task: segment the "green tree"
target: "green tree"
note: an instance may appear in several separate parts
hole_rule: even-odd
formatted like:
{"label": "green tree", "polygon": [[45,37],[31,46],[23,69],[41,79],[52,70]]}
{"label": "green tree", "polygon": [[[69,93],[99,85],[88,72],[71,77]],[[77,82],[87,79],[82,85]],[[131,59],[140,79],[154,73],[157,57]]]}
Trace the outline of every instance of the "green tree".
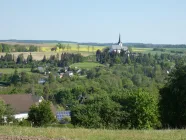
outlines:
{"label": "green tree", "polygon": [[3,50],[2,44],[0,44],[0,52],[4,51]]}
{"label": "green tree", "polygon": [[29,56],[28,54],[27,61],[29,63],[30,63],[34,60],[33,59],[31,52]]}
{"label": "green tree", "polygon": [[47,60],[45,54],[42,60],[42,62],[46,62]]}
{"label": "green tree", "polygon": [[71,115],[71,120],[73,125],[78,126],[82,126],[88,128],[110,128],[114,129],[115,128],[119,128],[120,124],[121,112],[120,113],[121,106],[117,103],[112,101],[108,96],[104,95],[99,95],[101,96],[95,96],[86,101],[85,104],[80,104],[72,108]]}
{"label": "green tree", "polygon": [[51,103],[48,101],[42,101],[42,102],[38,104],[40,105],[32,105],[28,114],[29,117],[28,118],[29,121],[32,122],[34,126],[41,126],[53,123],[54,121],[55,123],[55,118],[53,113],[52,112],[51,107]]}
{"label": "green tree", "polygon": [[139,87],[140,86],[142,82],[142,78],[140,74],[135,74],[132,78],[133,83],[137,86]]}
{"label": "green tree", "polygon": [[129,101],[129,103],[127,109],[129,114],[130,114],[128,118],[129,119],[128,122],[130,122],[130,128],[145,129],[151,128],[155,128],[160,126],[159,116],[158,107],[158,102],[153,95],[152,95],[147,92],[139,91],[138,93],[134,93],[130,95],[129,96],[127,100]]}
{"label": "green tree", "polygon": [[54,75],[51,73],[50,72],[48,80],[49,84],[54,82],[55,80]]}
{"label": "green tree", "polygon": [[62,49],[62,45],[63,44],[59,43],[55,46],[58,47],[60,49]]}
{"label": "green tree", "polygon": [[24,62],[24,58],[23,54],[19,54],[17,58],[17,62],[18,64],[22,64]]}
{"label": "green tree", "polygon": [[4,121],[4,117],[6,110],[6,106],[3,100],[0,100],[0,123],[3,123]]}
{"label": "green tree", "polygon": [[20,79],[22,84],[29,83],[30,82],[30,78],[29,74],[25,72],[21,72],[21,78]]}
{"label": "green tree", "polygon": [[14,111],[12,107],[8,104],[5,106],[6,108],[5,114],[6,118],[6,122],[9,123],[15,120],[15,117],[13,116],[15,112]]}
{"label": "green tree", "polygon": [[48,85],[45,85],[43,89],[44,97],[47,101],[50,93],[50,90]]}
{"label": "green tree", "polygon": [[15,69],[13,76],[11,78],[11,83],[15,85],[17,85],[20,80],[20,77],[19,77],[17,69]]}
{"label": "green tree", "polygon": [[14,115],[13,117],[14,112],[10,105],[6,105],[4,101],[0,99],[0,123],[4,123],[6,121],[8,123],[14,120]]}
{"label": "green tree", "polygon": [[161,98],[160,103],[161,110],[162,122],[164,127],[181,128],[185,128],[186,126],[186,108],[185,110],[186,102],[186,77],[186,65],[183,65],[183,63],[181,63],[175,67],[177,68],[173,70],[172,71],[169,76],[168,81],[166,84],[160,91]]}

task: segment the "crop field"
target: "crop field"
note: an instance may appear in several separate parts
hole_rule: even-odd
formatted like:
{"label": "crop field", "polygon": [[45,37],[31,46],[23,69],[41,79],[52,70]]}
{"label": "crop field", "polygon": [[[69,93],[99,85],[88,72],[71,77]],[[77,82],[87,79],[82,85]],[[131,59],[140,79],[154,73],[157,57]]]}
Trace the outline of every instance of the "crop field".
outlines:
{"label": "crop field", "polygon": [[[78,51],[77,44],[63,44],[65,47],[64,51],[63,49],[56,48],[58,49],[56,51],[52,51],[50,50],[56,46],[56,43],[41,44],[37,44],[21,43],[15,43],[11,42],[13,43],[7,43],[9,44],[16,45],[14,44],[25,45],[33,45],[38,46],[38,52],[31,52],[32,56],[33,56],[33,59],[38,60],[42,60],[44,56],[44,55],[48,58],[52,55],[57,55],[58,52],[58,54],[65,53],[79,53],[84,56],[95,55],[95,52],[99,49],[101,50],[105,48],[107,46],[103,47],[105,46],[89,46],[89,50],[88,47],[88,45],[79,45],[79,49]],[[10,52],[10,54],[13,54],[16,59],[19,54],[23,54],[25,59],[26,59],[29,54],[30,54],[30,52]],[[0,53],[0,57],[2,54],[3,56],[7,53]],[[71,46],[70,47],[70,49],[67,49],[67,45]]]}
{"label": "crop field", "polygon": [[[56,138],[60,139],[59,138],[67,140],[182,140],[186,139],[186,130],[113,130],[97,129],[93,129],[73,128],[56,128],[52,127],[42,128],[20,127],[12,126],[0,126],[0,135],[11,136],[22,136],[35,137]],[[31,139],[26,139],[29,140]]]}
{"label": "crop field", "polygon": [[99,66],[104,66],[104,65],[94,62],[83,62],[81,63],[75,63],[70,66],[71,67],[75,67],[80,68],[89,69]]}
{"label": "crop field", "polygon": [[[0,68],[0,73],[7,74],[13,74],[15,70],[16,69],[10,68]],[[23,72],[31,72],[31,69],[29,68],[19,68],[17,69],[18,73]]]}

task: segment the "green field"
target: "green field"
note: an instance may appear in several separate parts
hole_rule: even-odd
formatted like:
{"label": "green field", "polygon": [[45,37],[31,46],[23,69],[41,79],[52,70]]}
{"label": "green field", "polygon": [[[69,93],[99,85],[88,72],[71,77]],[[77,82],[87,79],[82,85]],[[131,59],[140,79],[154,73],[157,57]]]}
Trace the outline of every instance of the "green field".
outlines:
{"label": "green field", "polygon": [[104,65],[94,62],[83,62],[81,63],[75,63],[70,66],[71,67],[75,67],[80,68],[89,69],[99,66],[104,66]]}
{"label": "green field", "polygon": [[[10,68],[0,68],[0,73],[7,74],[13,74],[15,70],[16,69]],[[23,72],[29,72],[32,70],[29,68],[19,68],[17,69],[18,73]]]}
{"label": "green field", "polygon": [[186,138],[186,130],[114,130],[90,129],[76,128],[78,129],[66,128],[55,128],[51,127],[45,128],[38,128],[22,127],[0,126],[0,135],[15,136],[36,136],[50,138],[63,138],[73,140],[185,140]]}
{"label": "green field", "polygon": [[153,51],[153,48],[132,48],[132,51],[138,53],[146,53],[157,54],[155,53],[159,54],[164,53],[176,54],[171,52],[172,51],[180,51],[184,53],[181,55],[186,55],[186,48],[163,48],[166,50],[164,52],[158,51]]}

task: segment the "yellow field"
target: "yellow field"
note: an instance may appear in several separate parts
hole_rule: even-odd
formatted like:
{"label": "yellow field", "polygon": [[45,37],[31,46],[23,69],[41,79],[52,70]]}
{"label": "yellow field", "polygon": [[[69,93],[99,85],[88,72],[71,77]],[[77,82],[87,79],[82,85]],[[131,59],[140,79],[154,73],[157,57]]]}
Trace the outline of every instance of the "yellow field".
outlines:
{"label": "yellow field", "polygon": [[[40,51],[43,52],[49,52],[52,50],[50,49],[56,46],[56,44],[50,45],[52,44],[41,44],[43,45],[39,46],[40,47]],[[95,52],[99,49],[101,50],[105,48],[106,47],[98,46],[89,46],[89,52]],[[68,50],[69,52],[74,51],[72,52],[76,52],[78,51],[77,46],[77,44],[63,44],[66,46],[68,45],[72,48]],[[80,48],[79,49],[80,52],[88,52],[88,46],[86,45],[79,45]],[[61,49],[57,48],[56,52],[63,52],[63,50],[64,49]],[[65,51],[67,51],[67,46],[64,50]]]}
{"label": "yellow field", "polygon": [[[9,42],[6,44],[16,45],[14,44],[25,45],[34,45],[39,47],[38,52],[33,52],[31,53],[32,55],[34,60],[42,60],[44,56],[44,55],[48,58],[52,55],[57,55],[58,52],[60,56],[61,53],[79,53],[84,56],[95,55],[95,52],[99,49],[101,50],[105,48],[107,46],[103,47],[105,46],[90,46],[88,51],[88,46],[86,45],[79,45],[79,50],[78,52],[77,45],[78,44],[62,44],[66,46],[68,45],[69,45],[71,49],[67,50],[67,47],[65,47],[64,51],[63,49],[56,48],[58,49],[55,51],[51,51],[51,49],[55,47],[58,44],[54,43],[37,44],[21,43],[15,43],[13,42],[9,43]],[[29,54],[30,54],[30,52],[12,52],[9,54],[13,54],[16,59],[19,54],[23,54],[25,59],[26,59]],[[0,57],[2,54],[3,56],[7,53],[0,53]],[[4,43],[5,42],[0,42],[0,43]]]}

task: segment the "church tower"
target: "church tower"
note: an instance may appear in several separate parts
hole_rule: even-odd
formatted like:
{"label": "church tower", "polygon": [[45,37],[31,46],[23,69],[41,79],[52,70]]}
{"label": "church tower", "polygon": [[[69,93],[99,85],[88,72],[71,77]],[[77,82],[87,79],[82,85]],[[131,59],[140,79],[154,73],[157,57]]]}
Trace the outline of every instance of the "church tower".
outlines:
{"label": "church tower", "polygon": [[122,47],[121,37],[119,33],[119,38],[118,45]]}

